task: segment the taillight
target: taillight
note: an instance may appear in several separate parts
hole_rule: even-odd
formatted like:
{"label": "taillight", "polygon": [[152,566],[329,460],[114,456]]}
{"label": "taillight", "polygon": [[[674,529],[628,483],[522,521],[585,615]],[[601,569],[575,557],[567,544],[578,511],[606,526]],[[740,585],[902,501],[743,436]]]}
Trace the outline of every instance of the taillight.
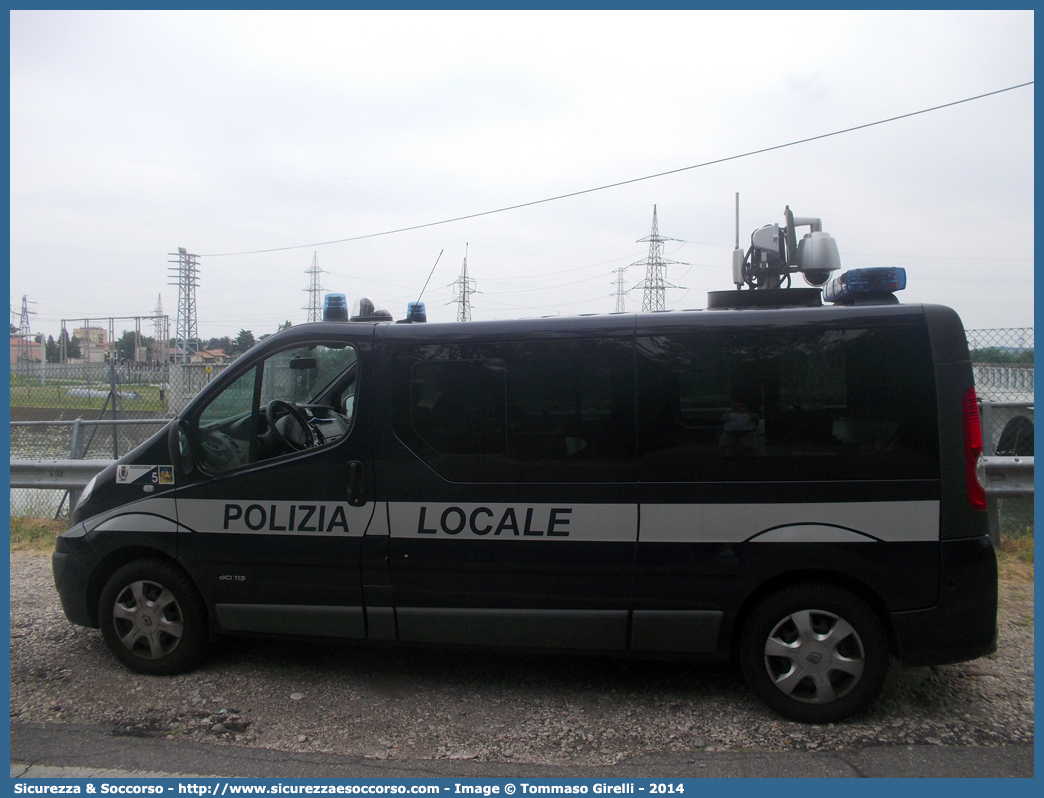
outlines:
{"label": "taillight", "polygon": [[969,504],[975,509],[986,510],[986,498],[985,491],[976,478],[976,470],[977,460],[983,453],[982,433],[976,393],[974,388],[970,388],[964,396],[962,406],[965,463],[967,494]]}

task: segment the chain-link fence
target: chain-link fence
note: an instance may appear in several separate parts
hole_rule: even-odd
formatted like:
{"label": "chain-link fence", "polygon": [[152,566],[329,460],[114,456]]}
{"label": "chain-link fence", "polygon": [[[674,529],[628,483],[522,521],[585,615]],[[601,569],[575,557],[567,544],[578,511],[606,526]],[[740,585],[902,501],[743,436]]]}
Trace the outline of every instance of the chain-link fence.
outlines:
{"label": "chain-link fence", "polygon": [[[117,459],[158,431],[167,420],[175,416],[226,365],[197,363],[54,363],[22,362],[12,364],[10,377],[11,459],[41,460],[50,459]],[[44,490],[11,489],[11,515],[50,517],[68,512],[64,493]]]}
{"label": "chain-link fence", "polygon": [[972,362],[977,395],[983,406],[983,431],[986,454],[1011,455],[1033,455],[1034,351],[1034,328],[1006,328],[1000,329],[968,330],[967,335]]}
{"label": "chain-link fence", "polygon": [[[1034,328],[999,328],[966,331],[972,361],[977,395],[979,399],[983,434],[984,454],[1006,456],[1034,456]],[[1019,537],[1033,534],[1033,498],[1009,498],[990,501],[991,524],[997,524],[1002,535]]]}

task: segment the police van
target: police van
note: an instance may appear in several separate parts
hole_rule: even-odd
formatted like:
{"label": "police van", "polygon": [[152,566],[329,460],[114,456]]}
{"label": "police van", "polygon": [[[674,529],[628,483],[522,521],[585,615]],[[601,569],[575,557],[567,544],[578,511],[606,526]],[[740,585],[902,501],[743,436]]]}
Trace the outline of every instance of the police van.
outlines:
{"label": "police van", "polygon": [[141,674],[171,674],[196,666],[215,635],[261,635],[308,639],[738,660],[751,687],[772,709],[796,721],[833,723],[865,708],[878,696],[892,657],[912,666],[973,660],[996,649],[997,570],[975,467],[982,440],[963,324],[948,307],[897,303],[901,269],[849,272],[821,289],[785,288],[769,271],[800,271],[822,285],[824,264],[794,244],[788,210],[790,246],[752,247],[735,272],[744,289],[712,293],[708,310],[470,323],[424,323],[420,304],[403,323],[365,303],[352,317],[294,327],[267,338],[229,366],[168,427],[98,475],[84,491],[53,556],[54,579],[69,621],[97,629],[120,662]]}

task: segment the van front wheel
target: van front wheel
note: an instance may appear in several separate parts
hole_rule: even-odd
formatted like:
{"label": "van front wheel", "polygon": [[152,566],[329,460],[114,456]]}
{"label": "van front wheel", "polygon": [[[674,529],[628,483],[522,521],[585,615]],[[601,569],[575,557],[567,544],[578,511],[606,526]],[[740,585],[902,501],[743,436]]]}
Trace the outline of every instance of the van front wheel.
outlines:
{"label": "van front wheel", "polygon": [[123,566],[110,577],[102,591],[99,606],[99,618],[102,636],[110,651],[127,667],[140,673],[155,675],[175,674],[191,669],[203,658],[206,645],[206,611],[198,592],[181,570],[172,564],[159,560],[139,560]]}
{"label": "van front wheel", "polygon": [[887,672],[889,656],[886,634],[878,617],[864,601],[848,591],[826,584],[805,584],[784,589],[770,596],[757,606],[744,625],[740,647],[741,664],[748,684],[765,703],[787,719],[808,723],[837,722],[868,707],[879,695]]}

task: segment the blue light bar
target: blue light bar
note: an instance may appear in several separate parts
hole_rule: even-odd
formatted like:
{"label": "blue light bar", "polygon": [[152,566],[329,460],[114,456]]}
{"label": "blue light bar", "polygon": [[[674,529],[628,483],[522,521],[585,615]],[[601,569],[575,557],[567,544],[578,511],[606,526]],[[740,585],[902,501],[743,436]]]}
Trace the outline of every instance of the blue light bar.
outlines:
{"label": "blue light bar", "polygon": [[876,267],[851,270],[831,280],[824,288],[823,299],[828,302],[837,303],[852,302],[862,298],[886,297],[906,288],[906,273],[903,267]]}
{"label": "blue light bar", "polygon": [[409,302],[407,308],[407,320],[413,322],[426,322],[426,308],[424,302]]}
{"label": "blue light bar", "polygon": [[324,297],[323,318],[324,321],[348,321],[348,312],[345,294],[328,294]]}

